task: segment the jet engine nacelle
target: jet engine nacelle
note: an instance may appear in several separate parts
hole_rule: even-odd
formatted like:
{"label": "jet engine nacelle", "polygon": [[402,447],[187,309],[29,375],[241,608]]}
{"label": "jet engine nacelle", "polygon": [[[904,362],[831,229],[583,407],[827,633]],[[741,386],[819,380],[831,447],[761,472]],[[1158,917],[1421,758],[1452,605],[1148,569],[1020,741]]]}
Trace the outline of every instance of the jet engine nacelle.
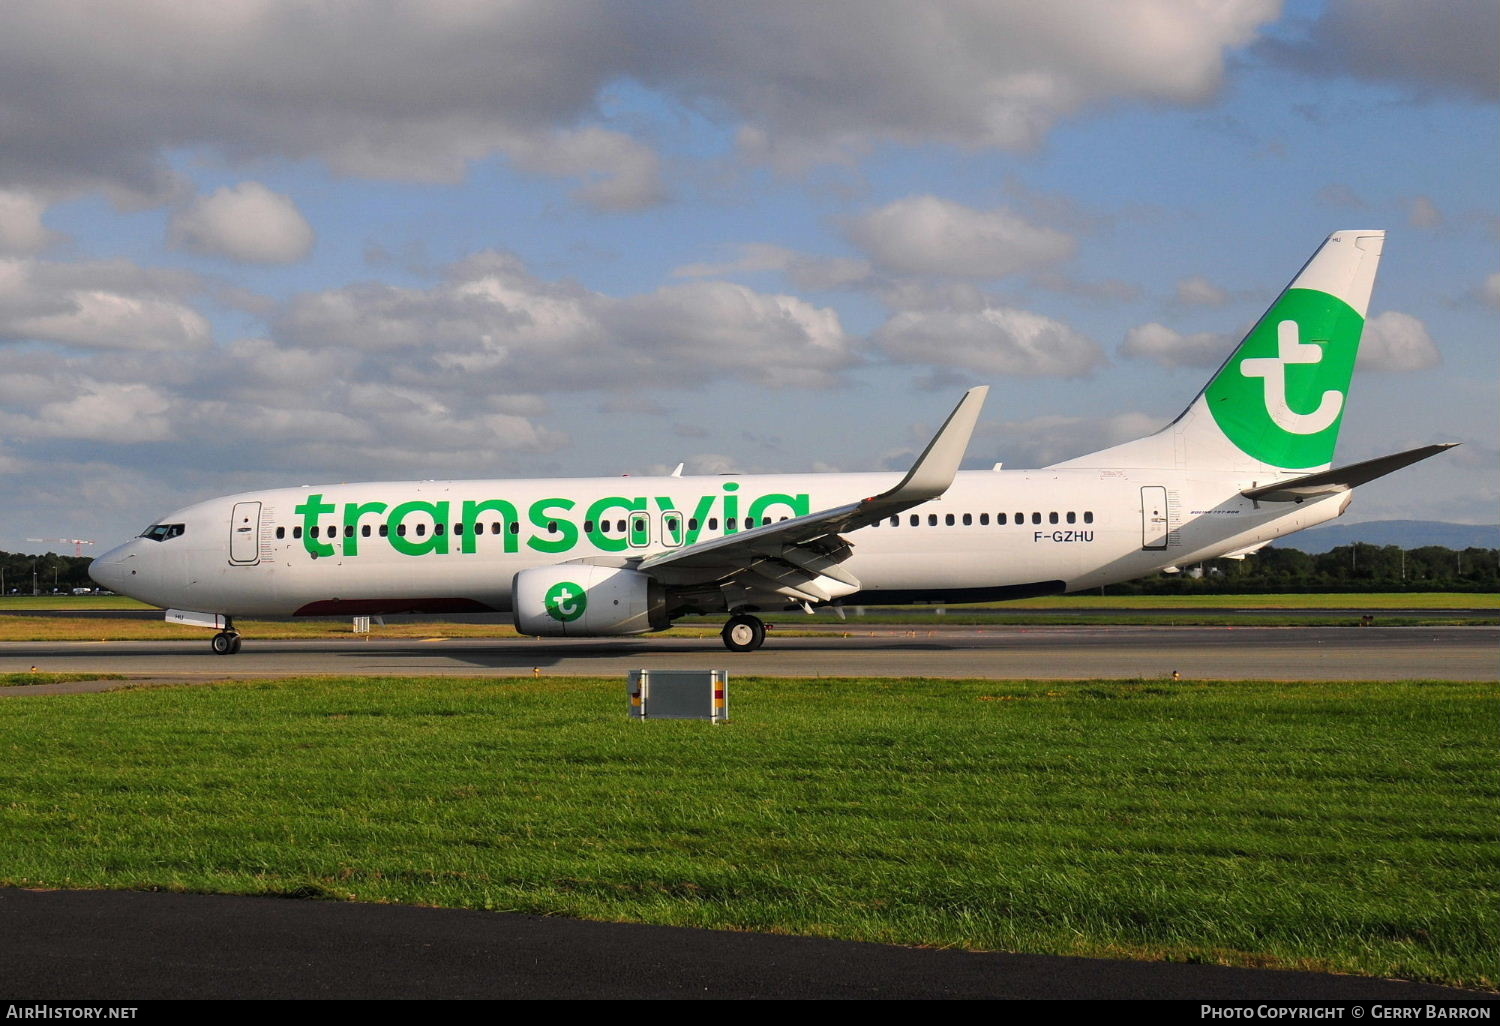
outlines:
{"label": "jet engine nacelle", "polygon": [[562,564],[521,571],[514,576],[512,591],[515,626],[521,634],[540,636],[602,636],[639,634],[668,627],[664,586],[648,575],[633,570],[586,564]]}

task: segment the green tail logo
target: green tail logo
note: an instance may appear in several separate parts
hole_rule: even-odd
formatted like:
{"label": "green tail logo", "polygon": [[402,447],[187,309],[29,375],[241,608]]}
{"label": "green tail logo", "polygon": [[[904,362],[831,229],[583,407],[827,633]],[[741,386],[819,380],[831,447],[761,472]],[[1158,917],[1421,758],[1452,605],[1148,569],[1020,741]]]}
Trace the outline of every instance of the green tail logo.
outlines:
{"label": "green tail logo", "polygon": [[1327,293],[1305,289],[1288,289],[1242,342],[1235,354],[1209,385],[1204,395],[1215,422],[1228,438],[1246,454],[1277,467],[1296,469],[1325,465],[1332,460],[1364,321],[1347,303]]}

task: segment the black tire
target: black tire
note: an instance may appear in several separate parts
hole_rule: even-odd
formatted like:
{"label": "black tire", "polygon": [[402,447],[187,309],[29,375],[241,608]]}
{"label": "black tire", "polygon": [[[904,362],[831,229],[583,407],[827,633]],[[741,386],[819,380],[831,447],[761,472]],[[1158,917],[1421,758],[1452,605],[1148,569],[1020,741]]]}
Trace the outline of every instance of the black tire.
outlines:
{"label": "black tire", "polygon": [[722,639],[726,647],[732,652],[750,652],[760,648],[765,639],[765,626],[757,617],[741,614],[731,618],[721,632]]}
{"label": "black tire", "polygon": [[222,655],[232,654],[238,650],[238,635],[227,632],[221,632],[213,636],[211,643],[212,650],[215,654]]}
{"label": "black tire", "polygon": [[238,654],[241,648],[242,640],[241,635],[235,634],[232,641],[231,649],[229,654]]}

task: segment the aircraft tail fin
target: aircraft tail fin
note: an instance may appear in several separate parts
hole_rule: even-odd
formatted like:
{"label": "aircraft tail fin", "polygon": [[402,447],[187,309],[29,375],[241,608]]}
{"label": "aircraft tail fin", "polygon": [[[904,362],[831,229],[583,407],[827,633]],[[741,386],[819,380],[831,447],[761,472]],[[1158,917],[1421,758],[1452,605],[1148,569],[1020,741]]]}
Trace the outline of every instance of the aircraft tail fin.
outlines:
{"label": "aircraft tail fin", "polygon": [[1331,465],[1385,234],[1379,230],[1345,230],[1332,233],[1231,354],[1187,409],[1161,432],[1057,465],[1075,467],[1207,468],[1277,471],[1318,471]]}

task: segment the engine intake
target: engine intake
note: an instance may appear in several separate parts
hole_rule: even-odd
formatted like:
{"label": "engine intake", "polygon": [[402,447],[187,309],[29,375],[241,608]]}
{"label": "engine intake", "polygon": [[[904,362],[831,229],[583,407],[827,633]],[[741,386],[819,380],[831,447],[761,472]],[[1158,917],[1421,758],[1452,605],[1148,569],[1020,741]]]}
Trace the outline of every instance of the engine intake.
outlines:
{"label": "engine intake", "polygon": [[669,626],[664,585],[648,575],[633,570],[585,564],[563,564],[524,570],[515,575],[512,587],[514,619],[517,630],[525,635],[578,637],[630,635],[659,630]]}

